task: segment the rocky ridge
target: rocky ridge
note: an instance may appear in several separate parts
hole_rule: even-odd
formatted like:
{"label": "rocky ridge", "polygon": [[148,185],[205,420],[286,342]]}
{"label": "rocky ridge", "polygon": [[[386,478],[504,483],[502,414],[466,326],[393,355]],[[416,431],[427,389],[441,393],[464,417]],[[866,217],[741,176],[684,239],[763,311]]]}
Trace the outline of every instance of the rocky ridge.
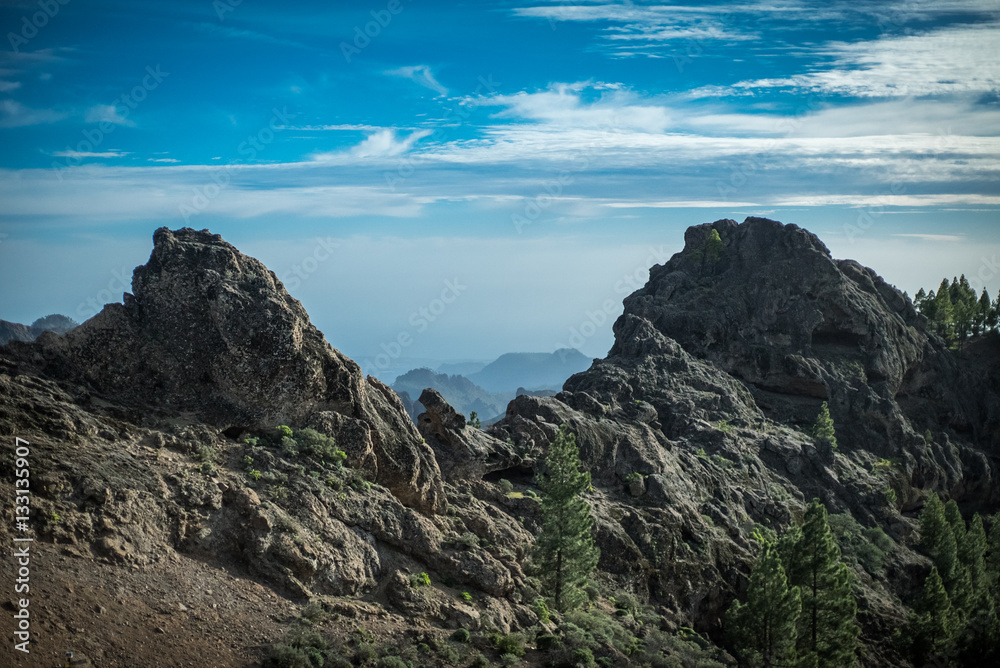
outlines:
{"label": "rocky ridge", "polygon": [[[758,523],[782,528],[801,514],[805,500],[820,495],[833,513],[848,513],[863,525],[883,528],[896,541],[883,570],[873,573],[857,564],[868,665],[898,664],[887,639],[905,612],[899,603],[928,565],[913,551],[914,512],[932,489],[959,500],[969,509],[996,508],[998,366],[955,357],[926,327],[904,296],[856,262],[834,260],[817,237],[794,226],[752,217],[742,224],[726,220],[688,229],[684,250],[651,271],[648,284],[626,300],[610,355],[570,379],[555,397],[518,396],[488,432],[473,429],[433,390],[419,397],[426,410],[414,429],[396,395],[326,343],[301,307],[264,266],[209,232],[157,230],[150,262],[135,270],[132,294],[64,336],[50,335],[0,348],[0,431],[37,442],[33,468],[40,550],[60,546],[71,559],[125,567],[156,580],[171,563],[197,560],[265,584],[291,600],[317,599],[349,616],[420,629],[516,630],[536,623],[525,603],[536,595],[522,565],[540,519],[532,480],[559,425],[570,424],[594,477],[593,504],[601,556],[599,579],[655,605],[663,624],[718,633],[722,612],[743,586],[756,549],[749,533]],[[332,436],[347,458],[347,467],[282,447],[271,436],[277,423]],[[824,399],[831,405],[840,448],[823,450],[806,432]],[[428,571],[435,585],[418,592],[406,586],[409,575]],[[143,641],[153,648],[165,640],[144,628]],[[473,594],[475,606],[460,600],[457,587]],[[108,652],[104,665],[130,665]],[[258,651],[247,645],[240,654],[249,661]]]}

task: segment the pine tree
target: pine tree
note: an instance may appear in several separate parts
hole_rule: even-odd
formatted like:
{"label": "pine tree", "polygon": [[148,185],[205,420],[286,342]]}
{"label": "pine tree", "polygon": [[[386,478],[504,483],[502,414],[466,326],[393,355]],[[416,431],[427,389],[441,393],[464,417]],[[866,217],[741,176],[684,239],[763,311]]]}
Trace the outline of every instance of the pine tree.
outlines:
{"label": "pine tree", "polygon": [[997,617],[994,600],[991,594],[991,580],[987,565],[988,539],[981,516],[977,512],[959,544],[958,559],[964,570],[967,590],[963,592],[960,588],[964,583],[958,584],[956,596],[952,597],[953,606],[964,605],[963,615],[964,627],[960,630],[957,644],[962,650],[962,661],[965,666],[996,665],[1000,646],[1000,621]]}
{"label": "pine tree", "polygon": [[592,535],[593,521],[590,512],[590,505],[580,496],[592,486],[590,473],[582,470],[575,436],[563,425],[549,447],[545,462],[545,472],[538,482],[542,495],[542,527],[536,538],[532,558],[533,571],[538,575],[555,608],[561,612],[577,607],[587,598],[583,589],[588,577],[597,566],[600,554]]}
{"label": "pine tree", "polygon": [[708,238],[705,243],[705,256],[709,262],[714,263],[719,257],[724,247],[722,240],[717,230],[713,228]]}
{"label": "pine tree", "polygon": [[742,660],[742,665],[765,668],[775,666],[794,666],[796,657],[797,625],[801,609],[801,601],[798,587],[788,587],[787,578],[777,548],[772,544],[766,543],[752,571],[745,604],[735,600],[728,613],[729,634],[735,651]]}
{"label": "pine tree", "polygon": [[935,321],[936,319],[935,306],[937,302],[935,290],[931,290],[927,295],[926,299],[922,303],[920,313],[928,319],[930,328],[933,332],[936,325]]}
{"label": "pine tree", "polygon": [[949,582],[954,579],[957,561],[957,546],[952,528],[946,518],[944,505],[936,493],[932,492],[919,516],[921,531],[921,544],[928,553],[943,580]]}
{"label": "pine tree", "polygon": [[800,617],[799,654],[808,662],[814,654],[818,668],[843,668],[854,665],[858,638],[860,629],[856,621],[857,607],[853,592],[853,573],[841,560],[840,550],[830,530],[825,506],[818,499],[814,499],[807,510],[800,534],[791,548],[788,571],[791,583],[801,589],[802,613]]}
{"label": "pine tree", "polygon": [[978,305],[975,293],[964,274],[951,283],[949,291],[953,310],[953,333],[961,348],[972,331]]}
{"label": "pine tree", "polygon": [[940,656],[953,640],[956,628],[953,610],[942,579],[936,567],[932,567],[931,573],[925,581],[923,589],[915,607],[915,616],[911,623],[911,635],[913,642],[913,649],[917,665],[921,665],[936,656]]}
{"label": "pine tree", "polygon": [[833,449],[837,449],[838,446],[836,438],[834,424],[829,409],[828,403],[824,401],[813,428],[813,436],[819,444],[826,445]]}
{"label": "pine tree", "polygon": [[922,307],[927,297],[925,290],[921,287],[915,295],[913,301],[913,303],[918,312],[921,312]]}
{"label": "pine tree", "polygon": [[934,313],[934,329],[945,341],[950,343],[953,339],[953,334],[952,330],[953,322],[953,306],[950,294],[950,285],[947,278],[943,280],[935,296],[933,309]]}
{"label": "pine tree", "polygon": [[984,334],[993,328],[992,305],[989,295],[985,287],[977,304],[973,327],[974,334],[977,336]]}

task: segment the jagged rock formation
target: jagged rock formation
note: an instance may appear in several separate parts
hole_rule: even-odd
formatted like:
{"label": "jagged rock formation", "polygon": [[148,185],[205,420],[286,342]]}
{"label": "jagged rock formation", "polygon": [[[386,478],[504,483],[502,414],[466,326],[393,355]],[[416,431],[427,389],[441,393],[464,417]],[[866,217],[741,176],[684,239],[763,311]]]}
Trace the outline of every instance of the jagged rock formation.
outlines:
{"label": "jagged rock formation", "polygon": [[482,430],[467,426],[465,417],[456,411],[436,390],[427,388],[423,391],[418,401],[427,409],[417,417],[417,425],[420,432],[434,451],[437,460],[447,480],[480,479],[492,472],[518,466],[522,462],[512,446],[489,435]]}
{"label": "jagged rock formation", "polygon": [[124,304],[109,304],[96,316],[63,337],[42,336],[34,347],[18,349],[26,361],[35,362],[43,373],[86,384],[103,395],[129,405],[157,408],[167,412],[190,411],[206,422],[226,428],[263,429],[286,423],[314,426],[336,438],[354,466],[364,468],[405,503],[430,513],[442,509],[445,502],[438,467],[407,416],[396,394],[376,379],[363,377],[358,365],[331,347],[311,323],[302,305],[289,295],[277,277],[260,262],[243,255],[218,235],[187,229],[173,231],[161,227],[154,235],[154,248],[148,263],[133,272],[133,293],[125,295]]}
{"label": "jagged rock formation", "polygon": [[[666,604],[687,621],[711,629],[739,584],[750,546],[745,538],[754,523],[784,526],[812,496],[821,496],[832,512],[850,512],[864,523],[883,527],[901,543],[912,538],[913,524],[899,512],[917,509],[932,488],[976,508],[994,508],[1000,499],[996,482],[996,406],[1000,405],[996,374],[959,361],[926,327],[906,298],[871,271],[851,261],[835,261],[817,237],[793,225],[751,217],[741,225],[728,219],[688,229],[684,250],[651,271],[648,284],[625,300],[625,311],[613,327],[617,339],[607,358],[569,379],[555,398],[518,397],[490,432],[540,454],[561,423],[570,424],[597,484],[637,496],[638,500],[600,499],[599,542],[605,549],[600,568]],[[837,428],[840,451],[820,451],[807,434],[823,400],[828,400]],[[899,615],[881,597],[871,593],[867,624],[881,615]],[[911,568],[912,553],[899,551],[897,569]],[[892,458],[893,465],[876,473],[875,462]],[[714,229],[722,244],[708,242]]]}

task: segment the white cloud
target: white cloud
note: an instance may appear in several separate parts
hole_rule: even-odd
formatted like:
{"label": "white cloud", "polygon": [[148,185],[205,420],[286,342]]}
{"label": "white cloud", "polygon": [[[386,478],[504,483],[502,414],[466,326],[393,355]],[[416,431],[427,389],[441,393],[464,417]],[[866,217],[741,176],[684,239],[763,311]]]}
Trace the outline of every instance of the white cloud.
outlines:
{"label": "white cloud", "polygon": [[178,163],[182,162],[178,159],[172,158],[151,158],[147,160],[151,162],[164,163]]}
{"label": "white cloud", "polygon": [[430,67],[425,65],[403,67],[387,71],[386,74],[408,79],[418,84],[435,92],[440,96],[444,96],[448,94],[448,90],[436,80]]}
{"label": "white cloud", "polygon": [[89,152],[70,150],[66,151],[56,151],[51,154],[55,157],[63,157],[72,159],[89,158],[106,158],[123,157],[130,154],[129,152],[117,151]]}
{"label": "white cloud", "polygon": [[[89,165],[61,170],[59,179],[45,169],[0,170],[0,201],[4,201],[3,216],[9,220],[24,216],[83,221],[156,219],[188,224],[181,215],[181,205],[191,205],[193,195],[216,183],[211,177],[224,169],[217,166],[172,166],[124,167]],[[287,166],[269,166],[258,168],[235,168],[225,171],[231,180],[203,209],[205,215],[247,219],[273,214],[309,217],[338,218],[363,215],[381,215],[395,217],[412,217],[419,214],[428,199],[406,194],[388,192],[384,186],[311,185],[305,186],[286,185]],[[315,183],[330,182],[325,178],[317,178]]]}
{"label": "white cloud", "polygon": [[11,128],[54,123],[66,117],[66,113],[48,109],[35,109],[29,108],[14,100],[0,100],[0,128]]}
{"label": "white cloud", "polygon": [[411,150],[415,143],[422,138],[431,134],[431,130],[417,130],[404,137],[400,138],[395,129],[381,129],[367,136],[360,144],[353,147],[348,151],[337,151],[314,154],[311,158],[314,162],[337,163],[348,163],[355,162],[359,158],[368,159],[391,158],[396,157]]}
{"label": "white cloud", "polygon": [[17,89],[21,86],[21,82],[16,82],[6,81],[0,80],[0,92],[4,92],[4,93],[13,91]]}
{"label": "white cloud", "polygon": [[379,131],[385,129],[384,127],[364,124],[333,124],[331,125],[319,125],[291,126],[284,128],[299,131]]}
{"label": "white cloud", "polygon": [[906,234],[893,234],[892,236],[898,237],[915,238],[923,241],[934,242],[962,242],[968,239],[963,235],[922,234],[916,233],[908,233]]}
{"label": "white cloud", "polygon": [[531,93],[522,92],[512,95],[500,95],[468,100],[472,104],[479,106],[498,106],[507,108],[495,115],[499,118],[517,118],[535,121],[557,128],[602,128],[620,130],[630,130],[654,133],[664,132],[671,125],[671,117],[666,107],[638,102],[636,96],[628,92],[614,89],[601,95],[600,99],[589,103],[583,101],[580,94],[583,89],[590,88],[590,84],[556,84],[546,91]]}
{"label": "white cloud", "polygon": [[122,126],[134,127],[135,123],[119,114],[115,105],[97,105],[88,109],[85,118],[86,123],[100,123],[104,122]]}
{"label": "white cloud", "polygon": [[[728,88],[730,92],[751,94],[756,89],[787,89],[805,92],[863,97],[902,97],[993,92],[1000,90],[1000,60],[995,55],[1000,52],[1000,22],[947,27],[916,35],[884,37],[873,41],[828,44],[825,49],[834,59],[833,67],[785,77],[741,81]],[[700,90],[701,95],[716,95],[727,90],[718,86]]]}

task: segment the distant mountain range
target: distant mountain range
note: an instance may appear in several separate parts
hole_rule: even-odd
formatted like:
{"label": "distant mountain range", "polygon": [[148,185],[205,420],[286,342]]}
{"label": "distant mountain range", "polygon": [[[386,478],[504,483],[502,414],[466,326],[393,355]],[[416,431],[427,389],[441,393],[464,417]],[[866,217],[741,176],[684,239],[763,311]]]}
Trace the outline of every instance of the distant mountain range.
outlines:
{"label": "distant mountain range", "polygon": [[509,353],[502,355],[479,371],[470,375],[469,379],[486,390],[492,392],[515,392],[520,387],[530,390],[552,389],[561,391],[563,383],[572,375],[585,370],[591,365],[591,359],[574,349],[566,348],[550,353]]}
{"label": "distant mountain range", "polygon": [[459,412],[467,416],[474,411],[485,425],[505,414],[507,404],[517,396],[528,394],[535,396],[551,396],[558,392],[569,377],[588,368],[591,360],[575,349],[561,349],[551,353],[506,353],[489,364],[473,362],[441,364],[436,371],[427,368],[415,369],[398,376],[392,387],[400,396],[408,413],[414,420],[424,410],[417,400],[424,389],[434,388]]}
{"label": "distant mountain range", "polygon": [[63,334],[77,326],[77,322],[63,315],[53,314],[38,319],[30,325],[21,324],[0,319],[0,346],[13,340],[20,341],[33,341],[45,331],[52,331],[58,334]]}

